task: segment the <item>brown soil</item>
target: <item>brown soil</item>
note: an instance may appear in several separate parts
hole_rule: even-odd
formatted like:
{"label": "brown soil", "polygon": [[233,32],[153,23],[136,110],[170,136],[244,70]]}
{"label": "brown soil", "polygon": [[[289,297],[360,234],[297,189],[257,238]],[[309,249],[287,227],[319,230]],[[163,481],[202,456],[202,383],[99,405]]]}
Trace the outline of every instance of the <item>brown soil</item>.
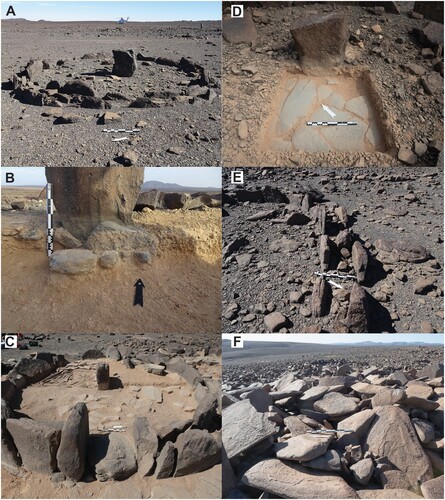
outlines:
{"label": "brown soil", "polygon": [[[154,212],[134,214],[134,223],[144,226],[160,240],[157,256],[148,264],[141,264],[133,257],[126,257],[113,269],[98,268],[95,273],[84,275],[67,275],[50,272],[46,252],[46,237],[37,241],[19,240],[12,236],[5,236],[7,229],[37,224],[44,230],[45,219],[44,202],[41,210],[10,211],[2,213],[2,232],[3,236],[2,261],[3,268],[2,279],[3,304],[2,309],[2,327],[4,332],[41,333],[59,332],[64,333],[86,332],[145,333],[216,333],[220,331],[220,292],[221,210],[214,208],[197,211]],[[133,306],[134,284],[140,278],[144,283],[144,307]],[[3,196],[23,196],[23,190],[12,191],[5,188]],[[54,250],[63,248],[56,244]]]}

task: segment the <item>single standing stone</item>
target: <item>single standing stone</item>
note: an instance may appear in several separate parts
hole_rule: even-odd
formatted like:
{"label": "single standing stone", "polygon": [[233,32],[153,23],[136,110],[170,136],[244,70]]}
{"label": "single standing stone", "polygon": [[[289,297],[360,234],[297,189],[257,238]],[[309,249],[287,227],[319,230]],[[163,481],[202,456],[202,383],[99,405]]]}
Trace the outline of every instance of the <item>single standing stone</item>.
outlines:
{"label": "single standing stone", "polygon": [[365,281],[366,273],[368,262],[368,255],[365,249],[359,241],[355,241],[352,247],[352,259],[357,278],[357,283],[361,284]]}
{"label": "single standing stone", "polygon": [[368,332],[369,307],[366,292],[358,283],[354,283],[352,288],[346,320],[346,325],[352,333],[363,333]]}
{"label": "single standing stone", "polygon": [[137,68],[136,58],[135,58],[133,50],[129,49],[131,50],[126,51],[118,50],[113,50],[114,63],[112,71],[113,74],[122,77],[131,77],[135,72]]}
{"label": "single standing stone", "polygon": [[295,21],[290,29],[302,67],[307,68],[334,66],[342,65],[345,55],[345,50],[348,37],[348,28],[346,18],[342,15],[336,13],[320,15],[319,14],[303,16]]}
{"label": "single standing stone", "polygon": [[99,363],[97,367],[96,373],[96,377],[99,391],[100,390],[108,390],[109,388],[110,379],[109,374],[109,365],[106,363]]}
{"label": "single standing stone", "polygon": [[328,271],[329,269],[331,250],[331,241],[327,235],[322,234],[320,240],[319,255],[321,267],[321,271]]}
{"label": "single standing stone", "polygon": [[332,291],[330,285],[326,281],[326,280],[320,277],[316,279],[313,290],[312,295],[312,300],[311,304],[312,314],[315,317],[320,317],[324,316],[328,314]]}
{"label": "single standing stone", "polygon": [[69,232],[77,238],[85,240],[100,222],[111,221],[128,224],[131,220],[132,212],[137,200],[144,177],[144,169],[140,167],[107,167],[99,168],[46,167],[45,172],[48,182],[53,184],[53,198],[58,218]]}
{"label": "single standing stone", "polygon": [[66,477],[75,481],[79,481],[82,477],[85,469],[86,457],[86,451],[89,435],[89,427],[88,410],[85,403],[77,403],[70,413],[62,429],[60,445],[57,454],[57,464],[59,469]]}

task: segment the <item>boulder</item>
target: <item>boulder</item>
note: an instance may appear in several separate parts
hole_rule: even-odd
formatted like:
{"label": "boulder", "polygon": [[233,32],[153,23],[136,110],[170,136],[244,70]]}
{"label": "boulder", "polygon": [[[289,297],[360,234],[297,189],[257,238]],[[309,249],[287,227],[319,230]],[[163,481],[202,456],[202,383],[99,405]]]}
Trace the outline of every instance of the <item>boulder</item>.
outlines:
{"label": "boulder", "polygon": [[157,459],[157,464],[155,474],[156,478],[159,479],[167,478],[172,476],[175,469],[175,447],[170,441],[166,442],[159,455]]}
{"label": "boulder", "polygon": [[150,208],[151,210],[155,210],[160,205],[161,201],[161,193],[156,190],[152,190],[140,193],[137,199],[135,207],[135,211],[142,211],[146,207]]}
{"label": "boulder", "polygon": [[163,208],[168,209],[180,209],[185,207],[191,198],[189,194],[185,193],[164,193],[162,198]]}
{"label": "boulder", "polygon": [[101,267],[108,269],[114,268],[118,262],[120,257],[118,252],[114,250],[110,250],[102,253],[99,258],[98,261]]}
{"label": "boulder", "polygon": [[435,439],[435,432],[434,425],[427,421],[419,418],[413,418],[412,423],[419,439],[419,440],[423,445]]}
{"label": "boulder", "polygon": [[414,12],[421,14],[426,18],[436,22],[443,24],[444,20],[444,7],[443,2],[431,1],[414,1],[413,13]]}
{"label": "boulder", "polygon": [[244,17],[240,18],[233,18],[226,15],[223,19],[223,36],[226,41],[232,44],[251,43],[255,43],[257,36],[257,32],[255,24],[252,17],[251,11],[245,8],[244,13]]}
{"label": "boulder", "polygon": [[44,68],[43,63],[43,61],[39,60],[33,60],[31,59],[26,66],[24,72],[26,77],[32,82],[36,82],[39,77],[40,77],[42,73]]}
{"label": "boulder", "polygon": [[285,327],[288,323],[287,319],[280,311],[275,311],[271,313],[264,316],[264,323],[266,327],[268,332],[278,332],[280,329]]}
{"label": "boulder", "polygon": [[278,443],[274,445],[277,458],[284,460],[301,461],[307,461],[312,460],[325,454],[333,438],[332,434],[325,435],[321,434],[302,434],[295,437],[293,437],[282,443]]}
{"label": "boulder", "polygon": [[375,412],[370,409],[365,409],[346,418],[340,421],[337,428],[353,431],[346,433],[340,433],[337,441],[339,448],[345,448],[349,445],[356,445],[360,444],[367,433],[375,417]]}
{"label": "boulder", "polygon": [[187,419],[189,420],[175,421],[169,422],[155,428],[160,439],[165,442],[170,441],[175,442],[178,435],[185,431],[186,429],[190,427],[193,421],[192,419]]}
{"label": "boulder", "polygon": [[[216,396],[211,392],[207,390],[204,395],[199,401],[194,414],[193,419],[193,427],[200,429],[211,429],[212,426],[217,416],[218,405],[218,401]],[[195,396],[196,398],[196,391]]]}
{"label": "boulder", "polygon": [[374,466],[373,462],[371,458],[365,458],[350,466],[350,470],[354,478],[359,484],[366,485],[368,484],[372,476],[374,470]]}
{"label": "boulder", "polygon": [[113,50],[114,63],[112,71],[113,74],[122,77],[131,77],[135,72],[137,68],[136,58],[132,49],[126,51],[120,50]]}
{"label": "boulder", "polygon": [[60,442],[63,423],[59,422],[36,421],[26,418],[18,419],[7,419],[6,423],[6,427],[12,438],[22,460],[23,467],[29,472],[39,472],[47,474],[51,474],[57,470],[57,463],[56,456]]}
{"label": "boulder", "polygon": [[251,404],[250,401],[241,401],[231,405],[223,410],[223,424],[224,422],[223,442],[228,458],[231,459],[244,452],[253,446],[261,442],[274,435],[277,430],[276,426],[273,422],[269,421],[266,414],[258,412]]}
{"label": "boulder", "polygon": [[82,477],[84,473],[86,460],[86,452],[89,435],[89,427],[88,410],[85,403],[77,403],[71,411],[62,429],[60,444],[57,454],[57,464],[59,469],[67,478],[78,482]]}
{"label": "boulder", "polygon": [[176,443],[177,455],[177,464],[174,476],[178,477],[203,471],[208,469],[221,462],[221,444],[212,437],[206,430],[194,429],[189,429],[179,436]]}
{"label": "boulder", "polygon": [[424,367],[418,371],[417,376],[420,377],[426,377],[432,379],[439,377],[443,377],[444,375],[444,364],[442,363],[434,363],[436,364],[431,364]]}
{"label": "boulder", "polygon": [[348,38],[348,26],[346,17],[340,14],[334,13],[329,14],[317,14],[302,16],[295,21],[291,26],[290,31],[295,43],[296,50],[299,56],[301,65],[304,69],[310,69],[316,67],[340,66],[343,62],[345,57],[345,51]]}
{"label": "boulder", "polygon": [[401,240],[380,239],[375,241],[374,245],[383,261],[388,263],[395,262],[420,262],[430,259],[430,254],[425,247],[412,242]]}
{"label": "boulder", "polygon": [[181,376],[190,386],[195,387],[199,382],[201,384],[202,378],[198,370],[197,370],[192,366],[186,363],[180,356],[176,356],[167,362],[167,370],[174,372]]}
{"label": "boulder", "polygon": [[30,384],[38,382],[42,380],[52,373],[52,369],[50,364],[46,361],[42,359],[22,358],[17,363],[14,367],[12,371],[8,375],[8,379],[11,380],[16,373],[25,377],[27,383]]}
{"label": "boulder", "polygon": [[338,475],[314,470],[310,470],[303,466],[298,464],[287,462],[283,462],[277,459],[267,459],[259,462],[245,472],[241,479],[242,483],[246,485],[261,491],[265,491],[279,498],[317,498],[330,499],[335,498],[340,499],[357,498],[355,491]]}
{"label": "boulder", "polygon": [[357,411],[357,402],[353,398],[345,396],[341,394],[336,392],[332,392],[325,395],[319,400],[314,403],[314,410],[327,414],[331,417],[336,417],[345,415]]}
{"label": "boulder", "polygon": [[54,234],[54,241],[59,243],[68,249],[81,248],[82,246],[82,242],[71,234],[71,233],[62,227],[60,227],[55,229]]}
{"label": "boulder", "polygon": [[87,456],[90,462],[95,469],[96,476],[99,481],[116,480],[125,480],[137,471],[137,463],[133,446],[126,436],[119,433],[111,433],[107,435],[90,437]]}
{"label": "boulder", "polygon": [[67,230],[78,239],[84,240],[100,222],[107,221],[122,222],[126,224],[131,223],[131,217],[144,177],[144,170],[140,167],[69,168],[69,167],[58,168],[46,167],[45,171],[48,182],[53,184],[53,198],[59,219]]}
{"label": "boulder", "polygon": [[406,392],[402,389],[395,389],[385,388],[380,391],[372,398],[371,403],[373,408],[380,406],[391,405],[396,404],[402,401],[406,396]]}
{"label": "boulder", "polygon": [[395,406],[381,406],[374,409],[376,416],[371,426],[364,442],[364,451],[368,451],[372,453],[376,456],[385,457],[396,467],[407,475],[414,487],[418,481],[425,482],[433,477],[432,466],[420,444],[414,429],[408,416],[402,409]]}
{"label": "boulder", "polygon": [[86,274],[95,271],[97,263],[97,255],[86,249],[79,249],[75,249],[59,250],[54,252],[50,257],[49,264],[50,271],[66,274]]}
{"label": "boulder", "polygon": [[[95,93],[93,89],[85,82],[81,80],[70,80],[58,91],[62,94],[66,94],[70,95],[74,94],[94,97]],[[58,170],[57,168],[53,170]],[[77,170],[79,169],[74,169]]]}
{"label": "boulder", "polygon": [[342,467],[341,462],[341,457],[338,451],[334,450],[328,450],[325,454],[314,459],[309,461],[305,461],[304,466],[319,470],[338,472],[340,472]]}
{"label": "boulder", "polygon": [[[421,491],[425,499],[444,499],[444,479],[443,475],[432,479],[431,479],[421,484]],[[420,3],[419,1],[415,3]]]}

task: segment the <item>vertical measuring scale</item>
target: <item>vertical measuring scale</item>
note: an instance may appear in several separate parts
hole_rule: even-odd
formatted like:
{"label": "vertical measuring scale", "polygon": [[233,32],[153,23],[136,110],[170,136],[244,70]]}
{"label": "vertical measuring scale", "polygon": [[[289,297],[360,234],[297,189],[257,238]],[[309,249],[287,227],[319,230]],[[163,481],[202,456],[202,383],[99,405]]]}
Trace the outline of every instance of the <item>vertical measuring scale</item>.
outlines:
{"label": "vertical measuring scale", "polygon": [[47,213],[47,256],[51,256],[53,252],[53,239],[54,235],[53,222],[53,213],[54,209],[52,197],[52,184],[48,182],[46,189]]}

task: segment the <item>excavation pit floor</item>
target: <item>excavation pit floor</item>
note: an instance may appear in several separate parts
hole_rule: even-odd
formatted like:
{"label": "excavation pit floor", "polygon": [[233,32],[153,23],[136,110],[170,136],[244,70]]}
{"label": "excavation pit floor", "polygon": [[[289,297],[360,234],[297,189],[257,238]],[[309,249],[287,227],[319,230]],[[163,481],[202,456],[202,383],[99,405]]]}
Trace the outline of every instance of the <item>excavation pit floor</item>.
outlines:
{"label": "excavation pit floor", "polygon": [[[378,113],[374,108],[365,80],[352,76],[317,76],[295,75],[286,73],[279,83],[270,118],[266,122],[265,139],[264,143],[267,149],[279,152],[291,152],[295,151],[318,152],[342,151],[365,152],[385,151],[385,141],[378,117]],[[348,125],[322,125],[328,123],[344,123]]]}

